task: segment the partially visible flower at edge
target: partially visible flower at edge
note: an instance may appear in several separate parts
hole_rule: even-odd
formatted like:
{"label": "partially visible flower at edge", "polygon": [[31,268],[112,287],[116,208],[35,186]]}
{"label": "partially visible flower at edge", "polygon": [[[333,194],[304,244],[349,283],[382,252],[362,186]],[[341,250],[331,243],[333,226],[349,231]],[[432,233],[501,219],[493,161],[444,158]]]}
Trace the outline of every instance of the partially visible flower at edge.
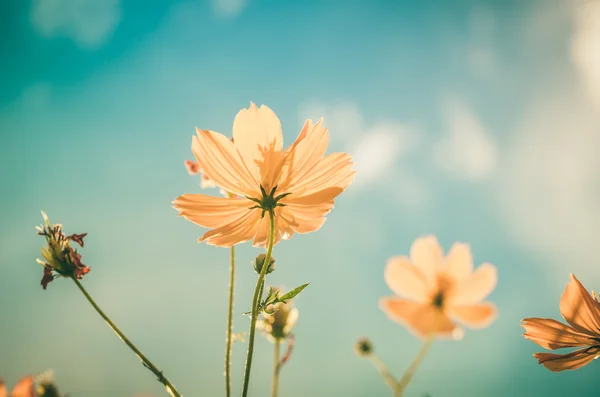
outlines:
{"label": "partially visible flower at edge", "polygon": [[325,221],[325,216],[333,208],[334,198],[344,191],[354,178],[351,157],[345,153],[333,153],[325,156],[328,140],[328,133],[321,120],[315,124],[307,120],[295,142],[283,151],[283,136],[280,121],[272,110],[263,105],[259,108],[253,102],[248,109],[242,109],[235,118],[233,126],[233,142],[220,133],[196,128],[197,136],[193,137],[192,150],[200,167],[208,177],[224,190],[239,197],[222,198],[196,194],[184,194],[172,202],[180,215],[199,225],[210,229],[200,240],[212,245],[227,247],[253,239],[253,246],[266,246],[269,239],[270,219],[264,216],[266,211],[274,213],[275,229],[274,243],[290,238],[294,233],[306,233],[318,230]]}
{"label": "partially visible flower at edge", "polygon": [[567,285],[560,302],[560,312],[569,326],[553,319],[537,318],[526,318],[520,323],[527,331],[522,336],[544,348],[550,350],[572,347],[583,347],[566,354],[540,353],[535,353],[534,357],[550,371],[557,372],[581,368],[600,356],[600,303],[595,293],[590,294],[576,277],[571,273],[571,280]]}
{"label": "partially visible flower at edge", "polygon": [[[293,302],[290,300],[285,303],[280,302],[267,307],[267,311],[272,313],[263,313],[257,323],[257,327],[269,341],[274,342],[277,340],[285,340],[290,336],[291,332],[297,321],[299,313],[297,308],[293,307]],[[279,288],[274,288],[272,289],[276,290]]]}
{"label": "partially visible flower at edge", "polygon": [[2,380],[0,378],[0,397],[59,397],[61,396],[54,381],[54,374],[52,370],[43,372],[35,377],[31,375],[23,376],[15,385],[10,394],[7,394],[7,390]]}
{"label": "partially visible flower at edge", "polygon": [[393,292],[406,299],[395,297],[380,298],[379,305],[389,318],[406,326],[411,331],[421,338],[432,336],[459,338],[463,331],[454,324],[455,320],[471,328],[484,328],[493,322],[497,314],[496,306],[490,302],[482,302],[495,288],[497,281],[496,267],[486,262],[473,271],[473,260],[469,245],[462,243],[454,243],[446,258],[436,237],[432,235],[415,239],[410,250],[410,257],[399,256],[389,259],[385,271],[385,281]]}
{"label": "partially visible flower at edge", "polygon": [[67,235],[63,233],[61,224],[55,224],[51,225],[46,214],[42,210],[42,214],[45,224],[36,227],[38,234],[44,236],[48,245],[40,250],[45,261],[36,258],[37,262],[45,268],[41,282],[44,291],[48,284],[58,275],[64,277],[73,277],[80,279],[90,271],[90,267],[84,265],[81,261],[81,254],[71,247],[70,241],[74,241],[82,247],[84,246],[83,240],[87,233]]}

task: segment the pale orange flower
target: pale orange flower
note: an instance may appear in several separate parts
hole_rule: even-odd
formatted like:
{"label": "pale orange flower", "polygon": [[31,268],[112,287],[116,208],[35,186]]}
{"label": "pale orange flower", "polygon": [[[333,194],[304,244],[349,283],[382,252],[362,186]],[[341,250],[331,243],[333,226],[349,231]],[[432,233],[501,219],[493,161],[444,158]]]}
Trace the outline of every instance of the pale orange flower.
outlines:
{"label": "pale orange flower", "polygon": [[34,380],[33,376],[26,376],[21,378],[13,388],[10,394],[7,394],[7,389],[1,379],[0,381],[0,397],[36,397],[37,393],[35,391],[34,384]]}
{"label": "pale orange flower", "polygon": [[432,335],[445,337],[450,336],[457,337],[461,330],[456,326],[453,319],[471,328],[482,328],[488,326],[495,319],[497,311],[495,305],[489,302],[481,302],[494,290],[497,280],[497,272],[495,267],[488,263],[483,264],[473,271],[473,261],[469,246],[462,243],[454,243],[446,258],[436,236],[428,236],[416,239],[411,248],[409,257],[399,256],[389,259],[385,271],[385,281],[393,292],[401,297],[385,297],[380,299],[379,305],[389,318],[404,325],[419,337],[426,337]]}
{"label": "pale orange flower", "polygon": [[219,133],[196,128],[197,136],[193,137],[192,150],[204,174],[225,191],[240,197],[216,197],[198,194],[184,194],[172,202],[180,215],[199,225],[213,230],[207,231],[200,240],[216,246],[227,247],[253,239],[253,246],[267,246],[270,224],[268,211],[274,211],[275,227],[274,243],[289,238],[295,233],[306,233],[318,230],[333,207],[335,198],[350,184],[354,177],[350,155],[343,153],[325,154],[328,143],[328,130],[322,126],[322,119],[315,124],[307,120],[295,142],[283,151],[283,137],[280,121],[272,110],[263,105],[259,108],[253,102],[248,109],[242,109],[235,118],[233,126],[233,141]]}
{"label": "pale orange flower", "polygon": [[568,354],[535,353],[534,357],[538,359],[538,363],[543,365],[553,372],[559,372],[565,370],[574,370],[586,365],[600,356],[600,302],[595,294],[591,295],[572,273],[571,280],[567,285],[560,302],[560,312],[569,325],[564,324],[553,319],[535,318],[526,318],[521,322],[526,331],[523,336],[544,348],[550,350],[572,347],[583,347]]}

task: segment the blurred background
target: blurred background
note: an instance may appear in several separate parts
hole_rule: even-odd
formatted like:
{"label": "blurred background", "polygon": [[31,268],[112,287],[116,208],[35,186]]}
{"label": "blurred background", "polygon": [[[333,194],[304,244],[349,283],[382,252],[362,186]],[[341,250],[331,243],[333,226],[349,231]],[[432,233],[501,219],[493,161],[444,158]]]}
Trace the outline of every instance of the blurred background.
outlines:
{"label": "blurred background", "polygon": [[[280,396],[387,396],[391,394],[370,363],[352,352],[357,337],[370,336],[379,355],[399,377],[421,346],[414,337],[378,310],[378,298],[391,294],[383,279],[384,264],[390,256],[407,254],[414,238],[434,233],[447,251],[454,241],[470,242],[476,264],[491,262],[499,268],[499,284],[489,299],[499,306],[499,319],[486,330],[467,331],[463,340],[436,342],[408,390],[406,396],[597,396],[599,362],[576,371],[554,374],[539,365],[531,354],[542,349],[523,338],[519,321],[526,316],[560,318],[559,300],[572,271],[590,290],[600,284],[600,1],[393,1],[155,0],[38,0],[0,2],[0,21],[0,374],[10,386],[23,374],[54,368],[60,389],[74,397],[165,395],[163,388],[104,323],[70,281],[57,279],[44,292],[39,284],[43,269],[34,262],[45,240],[34,233],[42,209],[68,233],[88,232],[82,260],[93,269],[82,281],[96,301],[186,396],[222,396],[229,251],[196,243],[204,230],[179,217],[170,202],[183,193],[200,193],[198,177],[188,175],[184,167],[196,126],[230,135],[234,115],[252,101],[272,107],[282,121],[286,146],[295,139],[305,119],[324,117],[331,136],[330,150],[352,153],[358,175],[319,232],[297,236],[276,246],[277,269],[267,283],[291,288],[309,281],[311,285],[295,300],[300,311],[293,358],[282,370]],[[234,332],[247,332],[249,304],[256,278],[250,263],[261,250],[239,246]],[[259,337],[252,376],[251,396],[269,395],[273,346]],[[234,392],[240,391],[246,343],[237,343],[233,350]]]}

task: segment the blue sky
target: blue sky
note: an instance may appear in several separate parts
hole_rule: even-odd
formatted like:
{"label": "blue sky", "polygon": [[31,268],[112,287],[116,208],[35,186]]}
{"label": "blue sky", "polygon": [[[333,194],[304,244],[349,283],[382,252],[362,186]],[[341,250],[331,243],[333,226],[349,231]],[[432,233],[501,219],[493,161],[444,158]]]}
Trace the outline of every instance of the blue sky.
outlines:
{"label": "blue sky", "polygon": [[[34,261],[43,242],[32,228],[41,222],[40,209],[70,232],[88,232],[83,260],[93,268],[83,282],[98,302],[153,361],[158,364],[185,395],[220,395],[222,386],[228,251],[196,243],[203,230],[176,216],[170,202],[182,193],[200,193],[199,181],[184,170],[195,126],[230,134],[233,116],[252,101],[271,107],[282,120],[286,145],[292,142],[306,118],[324,118],[331,135],[330,151],[348,151],[356,160],[357,177],[318,233],[297,236],[276,246],[277,269],[268,282],[289,287],[312,282],[297,300],[300,316],[296,330],[297,344],[292,360],[282,369],[281,396],[357,396],[389,395],[371,364],[353,355],[352,345],[359,336],[370,336],[383,360],[399,376],[420,346],[406,330],[388,320],[376,305],[379,297],[391,294],[382,278],[386,259],[407,253],[414,238],[435,233],[447,251],[455,240],[471,243],[476,265],[489,261],[498,267],[500,283],[489,298],[499,306],[499,318],[489,329],[467,332],[463,341],[436,343],[415,378],[406,396],[523,395],[592,395],[597,392],[596,363],[575,372],[554,374],[537,365],[531,354],[541,350],[521,337],[520,319],[530,316],[561,318],[557,306],[571,271],[589,288],[598,288],[600,245],[600,64],[600,2],[494,1],[409,2],[405,1],[156,1],[38,0],[0,4],[0,182],[1,190],[0,281],[0,375],[11,385],[23,374],[53,368],[63,390],[78,397],[129,396],[145,391],[160,397],[162,388],[103,323],[71,283],[59,279],[44,292],[39,285],[42,270]],[[250,263],[260,251],[244,245],[238,251],[235,332],[247,332],[247,311],[255,279]],[[264,395],[270,386],[271,345],[260,339],[251,387],[252,395]],[[245,344],[234,348],[234,388],[240,388]]]}

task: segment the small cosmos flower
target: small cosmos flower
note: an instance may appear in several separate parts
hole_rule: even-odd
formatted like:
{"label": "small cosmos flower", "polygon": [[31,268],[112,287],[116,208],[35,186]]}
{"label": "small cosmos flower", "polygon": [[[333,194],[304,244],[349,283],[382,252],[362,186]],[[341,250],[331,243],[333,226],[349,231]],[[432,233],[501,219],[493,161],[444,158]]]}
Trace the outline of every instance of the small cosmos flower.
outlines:
{"label": "small cosmos flower", "polygon": [[80,279],[90,271],[90,268],[81,262],[81,254],[71,247],[70,242],[74,241],[82,247],[85,245],[83,240],[87,233],[67,235],[63,233],[61,224],[55,224],[51,225],[46,214],[43,211],[42,214],[45,224],[36,227],[38,234],[46,237],[47,246],[41,249],[42,255],[45,260],[36,259],[37,262],[44,267],[43,277],[40,283],[45,291],[47,286],[57,275],[65,277],[73,277]]}
{"label": "small cosmos flower", "polygon": [[190,175],[195,175],[200,174],[201,181],[200,186],[203,189],[208,188],[212,188],[216,187],[215,183],[200,169],[200,165],[196,162],[191,160],[186,160],[184,164]]}
{"label": "small cosmos flower", "polygon": [[436,236],[428,236],[416,239],[411,248],[409,257],[399,256],[389,259],[385,271],[385,281],[398,297],[385,297],[380,299],[379,305],[389,318],[404,325],[419,337],[437,336],[458,338],[462,331],[454,323],[457,321],[471,328],[482,328],[488,326],[495,319],[497,310],[494,304],[489,302],[482,302],[495,288],[497,280],[497,272],[495,267],[487,262],[473,271],[473,261],[469,246],[462,243],[454,243],[446,258]]}
{"label": "small cosmos flower", "polygon": [[258,107],[253,102],[248,109],[242,109],[235,118],[233,126],[233,141],[221,134],[213,131],[196,129],[198,135],[193,138],[192,149],[201,170],[213,182],[232,196],[223,198],[197,194],[184,194],[172,202],[181,216],[209,230],[199,240],[215,246],[226,247],[252,240],[254,246],[266,246],[269,239],[270,219],[265,212],[273,212],[275,225],[274,245],[282,239],[288,239],[295,233],[306,233],[318,230],[325,221],[325,216],[333,207],[335,198],[347,188],[354,178],[351,157],[345,153],[333,153],[325,156],[329,138],[327,129],[323,127],[321,120],[314,124],[308,119],[295,142],[284,151],[282,128],[279,120],[273,111],[264,105]]}
{"label": "small cosmos flower", "polygon": [[35,377],[30,375],[21,378],[13,388],[10,394],[7,394],[7,389],[0,378],[0,397],[62,397],[58,390],[57,386],[54,381],[54,374],[52,370],[48,370]]}
{"label": "small cosmos flower", "polygon": [[552,319],[538,318],[525,318],[521,324],[526,330],[523,336],[544,348],[550,350],[573,347],[581,348],[565,354],[535,353],[534,357],[549,370],[556,372],[567,370],[574,370],[584,366],[600,356],[600,303],[595,293],[590,294],[576,277],[571,273],[571,280],[567,285],[560,302],[560,312],[568,325]]}

